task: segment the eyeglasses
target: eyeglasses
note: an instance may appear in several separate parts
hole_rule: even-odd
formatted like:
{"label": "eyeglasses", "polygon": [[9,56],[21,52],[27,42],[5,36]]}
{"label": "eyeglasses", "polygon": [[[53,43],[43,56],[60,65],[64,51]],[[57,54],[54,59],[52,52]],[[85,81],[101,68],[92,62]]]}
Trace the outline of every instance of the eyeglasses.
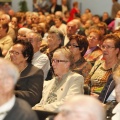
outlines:
{"label": "eyeglasses", "polygon": [[52,62],[56,63],[65,62],[70,62],[66,60],[62,60],[52,59],[51,62],[54,63]]}
{"label": "eyeglasses", "polygon": [[103,45],[102,44],[101,49],[109,49],[116,48],[108,45],[107,46]]}
{"label": "eyeglasses", "polygon": [[12,54],[16,55],[23,54],[12,50],[8,52],[10,53],[8,54]]}
{"label": "eyeglasses", "polygon": [[92,39],[97,40],[99,38],[92,36],[88,36],[88,39]]}
{"label": "eyeglasses", "polygon": [[70,44],[68,44],[68,47],[76,48],[80,47],[78,45]]}

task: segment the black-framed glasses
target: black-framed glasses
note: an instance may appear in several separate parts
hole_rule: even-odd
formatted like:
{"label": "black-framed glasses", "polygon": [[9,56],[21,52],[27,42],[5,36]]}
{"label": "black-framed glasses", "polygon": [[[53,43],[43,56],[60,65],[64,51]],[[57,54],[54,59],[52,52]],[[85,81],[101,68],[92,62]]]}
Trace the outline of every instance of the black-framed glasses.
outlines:
{"label": "black-framed glasses", "polygon": [[52,62],[56,63],[65,62],[70,62],[66,60],[64,60],[52,59],[51,62],[54,63]]}
{"label": "black-framed glasses", "polygon": [[101,49],[110,49],[115,48],[115,47],[107,45],[101,45]]}
{"label": "black-framed glasses", "polygon": [[77,45],[72,44],[68,44],[68,47],[79,48],[79,46]]}

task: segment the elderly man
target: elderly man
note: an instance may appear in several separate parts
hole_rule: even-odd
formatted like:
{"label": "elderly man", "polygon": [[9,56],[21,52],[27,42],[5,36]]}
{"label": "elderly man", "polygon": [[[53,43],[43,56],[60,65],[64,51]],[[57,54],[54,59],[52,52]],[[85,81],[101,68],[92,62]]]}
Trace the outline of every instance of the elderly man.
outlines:
{"label": "elderly man", "polygon": [[34,52],[33,59],[32,60],[32,64],[37,67],[43,70],[44,74],[44,79],[46,79],[48,72],[50,68],[50,63],[49,59],[47,55],[43,53],[41,53],[39,49],[40,49],[41,41],[42,43],[42,38],[40,34],[33,32],[29,32],[29,34],[27,36],[28,41],[32,44]]}
{"label": "elderly man", "polygon": [[0,120],[38,120],[37,116],[36,115],[31,109],[29,105],[24,101],[20,99],[16,98],[15,97],[14,92],[14,88],[18,78],[19,78],[19,72],[18,70],[11,62],[4,59],[0,58],[0,99],[1,97],[0,104]]}
{"label": "elderly man", "polygon": [[101,103],[96,99],[90,96],[80,95],[82,96],[75,96],[71,98],[70,97],[68,101],[66,101],[66,103],[62,106],[60,108],[60,113],[56,116],[54,120],[105,120],[105,111]]}
{"label": "elderly man", "polygon": [[13,42],[12,38],[8,35],[7,36],[8,28],[9,28],[8,24],[4,23],[0,23],[0,47],[2,51],[2,55],[5,56],[8,51],[13,44]]}
{"label": "elderly man", "polygon": [[[7,14],[2,14],[0,21],[0,23],[2,23],[9,24],[10,20],[10,16]],[[9,27],[7,34],[10,35],[13,40],[17,37],[16,36],[14,29],[11,27]]]}
{"label": "elderly man", "polygon": [[72,35],[77,34],[85,35],[83,31],[80,30],[80,23],[81,25],[80,20],[76,19],[74,19],[72,20],[71,21],[67,23],[67,29],[66,27],[67,31],[67,35],[65,36],[64,45],[64,46],[68,44],[67,43],[69,42],[69,39]]}

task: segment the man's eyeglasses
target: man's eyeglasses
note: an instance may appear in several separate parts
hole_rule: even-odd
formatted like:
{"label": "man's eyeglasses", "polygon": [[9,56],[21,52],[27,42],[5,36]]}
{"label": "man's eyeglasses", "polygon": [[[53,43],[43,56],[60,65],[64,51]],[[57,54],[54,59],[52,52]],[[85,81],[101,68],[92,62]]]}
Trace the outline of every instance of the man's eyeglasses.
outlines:
{"label": "man's eyeglasses", "polygon": [[51,62],[54,63],[52,62],[56,63],[65,62],[70,62],[66,60],[64,60],[52,59]]}
{"label": "man's eyeglasses", "polygon": [[10,50],[12,51],[9,51],[9,55],[10,54],[18,55],[21,54],[21,53],[14,51]]}
{"label": "man's eyeglasses", "polygon": [[108,45],[107,46],[103,45],[102,44],[101,49],[109,49],[116,48]]}
{"label": "man's eyeglasses", "polygon": [[78,45],[70,44],[69,43],[68,47],[79,48],[79,46]]}

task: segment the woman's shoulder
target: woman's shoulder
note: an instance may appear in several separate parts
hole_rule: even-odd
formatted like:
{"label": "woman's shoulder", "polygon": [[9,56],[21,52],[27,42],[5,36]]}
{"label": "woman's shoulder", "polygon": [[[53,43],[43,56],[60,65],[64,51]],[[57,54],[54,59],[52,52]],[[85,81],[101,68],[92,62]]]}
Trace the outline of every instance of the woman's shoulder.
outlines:
{"label": "woman's shoulder", "polygon": [[38,74],[41,75],[43,75],[43,70],[36,67],[30,63],[29,63],[25,70],[21,73],[24,75],[29,76],[33,76],[34,74],[34,76]]}

